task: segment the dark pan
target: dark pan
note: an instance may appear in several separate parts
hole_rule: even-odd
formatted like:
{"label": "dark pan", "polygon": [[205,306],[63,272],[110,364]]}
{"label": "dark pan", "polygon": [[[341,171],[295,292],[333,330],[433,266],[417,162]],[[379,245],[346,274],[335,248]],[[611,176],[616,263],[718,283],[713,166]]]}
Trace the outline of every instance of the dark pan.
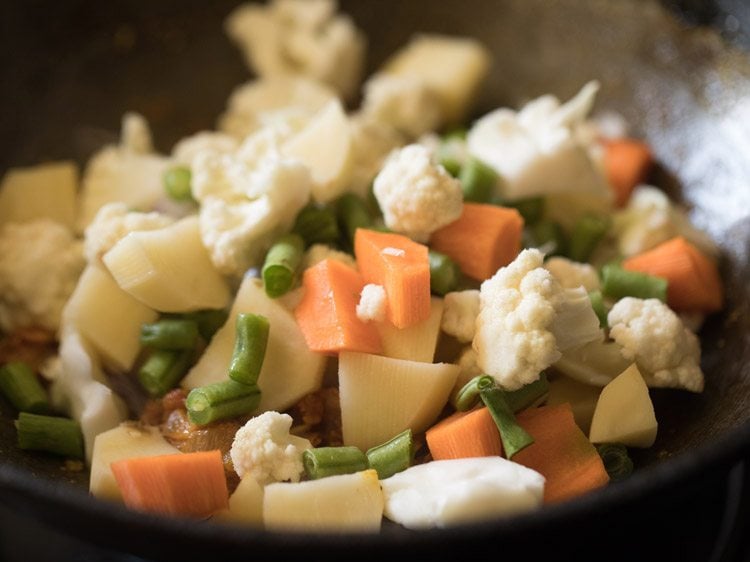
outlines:
{"label": "dark pan", "polygon": [[[632,125],[632,132],[651,142],[661,165],[653,180],[690,207],[693,220],[713,236],[723,250],[721,266],[728,294],[727,311],[709,318],[702,331],[707,390],[699,395],[678,391],[652,391],[660,429],[655,447],[636,456],[638,471],[631,479],[582,498],[526,515],[459,528],[415,533],[387,524],[380,536],[309,536],[271,533],[142,515],[93,500],[85,491],[85,474],[61,471],[57,460],[16,451],[12,409],[0,402],[0,497],[4,504],[87,541],[120,551],[160,559],[205,556],[290,557],[299,555],[330,559],[415,553],[426,556],[496,545],[498,556],[531,548],[538,553],[586,554],[585,537],[603,536],[621,540],[623,528],[633,529],[642,542],[658,532],[644,522],[648,513],[662,514],[689,483],[719,477],[750,451],[750,56],[746,49],[747,9],[742,2],[686,2],[686,21],[652,1],[600,0],[443,0],[439,1],[352,0],[341,5],[368,34],[370,70],[406,41],[413,31],[433,31],[478,37],[494,52],[494,66],[477,104],[477,113],[551,92],[565,99],[594,77],[603,83],[596,108],[620,111]],[[120,0],[104,3],[71,0],[58,3],[2,3],[0,44],[3,61],[0,169],[58,158],[74,158],[82,164],[95,149],[116,136],[123,111],[138,110],[151,121],[158,148],[165,152],[183,135],[213,127],[231,88],[249,78],[238,53],[222,32],[222,20],[238,2],[186,0],[148,3]]]}

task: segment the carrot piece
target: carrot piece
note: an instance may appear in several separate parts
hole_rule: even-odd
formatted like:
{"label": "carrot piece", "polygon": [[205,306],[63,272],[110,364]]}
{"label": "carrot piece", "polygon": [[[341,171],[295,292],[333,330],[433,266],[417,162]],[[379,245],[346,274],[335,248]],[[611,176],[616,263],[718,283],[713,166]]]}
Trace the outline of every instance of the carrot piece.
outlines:
{"label": "carrot piece", "polygon": [[623,260],[622,267],[627,270],[636,271],[664,278],[668,281],[667,292],[667,304],[676,311],[716,312],[722,308],[724,299],[721,281],[717,266],[713,261],[692,244],[682,237],[678,236],[660,244],[648,251]]}
{"label": "carrot piece", "polygon": [[535,442],[514,455],[513,460],[542,474],[545,478],[544,503],[551,503],[570,499],[605,485],[609,482],[609,476],[596,449],[576,424],[570,404],[564,403],[559,405],[527,409],[517,414],[517,422],[534,438]]}
{"label": "carrot piece", "polygon": [[428,447],[433,459],[437,460],[493,456],[501,456],[503,451],[501,438],[497,426],[487,408],[483,407],[472,411],[454,413],[428,429],[425,435]]}
{"label": "carrot piece", "polygon": [[494,275],[499,268],[509,264],[520,252],[524,221],[518,210],[487,204],[470,203],[464,202],[462,215],[458,219],[433,233],[430,242],[434,249],[447,255],[457,263],[464,274],[477,280],[484,280]]}
{"label": "carrot piece", "polygon": [[654,161],[650,146],[640,140],[629,138],[607,140],[604,144],[604,166],[608,182],[614,194],[616,207],[622,207],[626,205],[635,187],[646,180],[653,166]]}
{"label": "carrot piece", "polygon": [[306,270],[303,276],[304,296],[295,310],[295,317],[309,348],[313,351],[334,354],[344,350],[379,354],[383,348],[375,323],[365,323],[357,317],[356,308],[360,294],[365,283],[360,273],[353,268],[337,260],[326,259]]}
{"label": "carrot piece", "polygon": [[111,469],[119,487],[126,505],[131,508],[168,515],[178,515],[202,518],[207,517],[221,509],[228,508],[228,500],[229,496],[221,452],[216,450],[202,452],[182,453],[143,457],[128,458],[111,463]]}
{"label": "carrot piece", "polygon": [[421,323],[430,316],[431,306],[430,277],[428,250],[427,246],[418,243],[403,235],[359,228],[356,232],[354,246],[357,265],[366,283],[372,283],[384,286],[388,301],[387,316],[391,323],[398,328],[404,328]]}

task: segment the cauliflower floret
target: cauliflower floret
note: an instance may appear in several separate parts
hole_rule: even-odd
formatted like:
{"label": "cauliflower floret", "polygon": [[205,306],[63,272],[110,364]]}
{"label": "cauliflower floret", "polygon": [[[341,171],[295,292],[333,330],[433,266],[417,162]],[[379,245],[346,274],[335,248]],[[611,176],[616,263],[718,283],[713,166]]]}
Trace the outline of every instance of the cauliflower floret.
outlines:
{"label": "cauliflower floret", "polygon": [[175,220],[167,215],[157,212],[144,213],[129,211],[127,205],[121,202],[107,203],[98,211],[94,219],[84,231],[84,254],[89,264],[99,261],[103,255],[130,232],[140,231],[157,230],[172,224]]}
{"label": "cauliflower floret", "polygon": [[385,289],[381,285],[373,284],[366,284],[361,291],[360,298],[356,308],[357,317],[364,322],[375,321],[379,322],[384,320],[387,306],[387,301]]}
{"label": "cauliflower floret", "polygon": [[595,268],[589,264],[577,262],[563,257],[554,256],[545,261],[544,267],[554,275],[563,288],[572,289],[582,286],[588,291],[598,290],[600,286],[599,274]]}
{"label": "cauliflower floret", "polygon": [[307,269],[328,258],[337,260],[356,269],[356,262],[352,255],[342,251],[337,250],[325,244],[314,244],[308,248],[303,258],[303,268]]}
{"label": "cauliflower floret", "polygon": [[447,293],[444,297],[444,308],[441,320],[441,328],[443,332],[453,336],[461,342],[465,343],[473,340],[475,333],[475,326],[480,306],[479,290],[465,290],[463,291],[456,291]]}
{"label": "cauliflower floret", "polygon": [[347,15],[337,13],[337,2],[333,0],[273,0],[264,6],[249,2],[235,9],[227,18],[225,27],[228,35],[243,51],[248,65],[258,76],[304,75],[329,85],[347,99],[355,94],[361,80],[366,50],[366,38]]}
{"label": "cauliflower floret", "polygon": [[654,186],[642,185],[635,189],[628,202],[628,206],[614,215],[613,228],[620,253],[627,257],[644,252],[676,236],[682,236],[709,255],[718,256],[718,248],[708,235],[695,227],[682,210],[675,206],[664,192]]}
{"label": "cauliflower floret", "polygon": [[483,282],[480,289],[480,311],[477,319],[476,333],[472,344],[477,353],[477,362],[482,371],[492,376],[506,389],[515,390],[538,379],[541,372],[560,358],[562,351],[604,337],[585,290],[564,290],[551,273],[543,267],[544,254],[535,249],[525,249],[510,264],[502,268],[491,278]]}
{"label": "cauliflower floret", "polygon": [[85,265],[81,243],[66,226],[48,219],[38,219],[24,223],[7,223],[0,231],[0,328],[7,332],[30,326],[39,326],[55,332],[59,327],[63,307],[75,288],[78,279]]}
{"label": "cauliflower floret", "polygon": [[360,113],[351,117],[349,122],[352,135],[353,157],[353,167],[349,190],[363,197],[367,196],[368,191],[374,179],[382,167],[386,159],[393,150],[405,144],[405,138],[390,125],[376,121]]}
{"label": "cauliflower floret", "polygon": [[238,142],[236,138],[224,133],[212,131],[202,131],[182,139],[175,144],[172,150],[172,159],[176,162],[188,166],[192,166],[193,160],[200,155],[207,153],[218,155],[231,153],[237,150],[238,146]]}
{"label": "cauliflower floret", "polygon": [[365,83],[364,90],[364,99],[362,103],[362,112],[370,118],[375,121],[387,124],[412,139],[437,128],[441,121],[441,110],[440,101],[436,94],[421,80],[414,77],[384,74],[376,74]]}
{"label": "cauliflower floret", "polygon": [[236,191],[221,191],[216,195],[204,196],[199,216],[202,239],[208,250],[215,266],[223,274],[240,276],[251,266],[257,264],[275,237],[291,228],[297,214],[310,199],[311,181],[308,169],[298,162],[270,156],[245,178],[244,196]]}
{"label": "cauliflower floret", "polygon": [[150,151],[151,141],[147,123],[141,116],[131,113],[126,113],[123,118],[121,138],[119,145],[108,145],[93,155],[87,164],[83,173],[80,209],[78,228],[82,231],[94,218],[99,209],[106,203],[119,201],[125,203],[131,209],[146,211],[151,210],[164,195],[163,176],[169,165],[169,159]]}
{"label": "cauliflower floret", "polygon": [[698,338],[666,304],[656,299],[642,299],[627,297],[616,302],[608,314],[608,323],[610,327],[610,336],[623,347],[622,354],[626,359],[635,360],[648,385],[654,387],[680,388],[694,392],[702,392],[704,385],[704,375],[700,367],[701,351]]}
{"label": "cauliflower floret", "polygon": [[386,226],[393,231],[404,233],[419,242],[426,242],[434,231],[460,218],[463,206],[463,194],[460,182],[454,178],[441,166],[433,163],[430,150],[420,144],[412,144],[395,151],[389,156],[383,168],[374,180],[374,194],[383,213]]}
{"label": "cauliflower floret", "polygon": [[571,100],[562,105],[554,96],[543,96],[527,104],[518,112],[505,108],[496,109],[477,120],[468,133],[467,140],[470,153],[496,170],[505,181],[499,183],[504,197],[511,200],[534,196],[574,192],[611,201],[612,195],[601,166],[599,149],[598,145],[577,132],[593,104],[600,85],[596,82],[590,82]]}
{"label": "cauliflower floret", "polygon": [[313,446],[307,439],[291,435],[289,431],[293,421],[291,416],[274,411],[268,411],[251,419],[236,432],[230,451],[230,455],[236,472],[242,478],[248,475],[252,477],[262,486],[274,482],[287,481],[298,482],[304,470],[302,459],[303,452]]}

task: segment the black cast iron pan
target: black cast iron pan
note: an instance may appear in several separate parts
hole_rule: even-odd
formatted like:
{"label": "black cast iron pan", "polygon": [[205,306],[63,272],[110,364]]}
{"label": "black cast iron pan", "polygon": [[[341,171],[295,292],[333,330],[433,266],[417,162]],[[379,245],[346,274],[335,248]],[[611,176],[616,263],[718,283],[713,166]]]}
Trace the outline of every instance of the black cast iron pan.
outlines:
{"label": "black cast iron pan", "polygon": [[[566,99],[594,77],[602,83],[596,109],[620,111],[632,125],[632,132],[649,140],[661,164],[653,180],[690,207],[693,220],[713,236],[723,250],[721,266],[728,294],[727,310],[708,319],[702,331],[707,388],[701,396],[679,391],[652,391],[661,431],[654,447],[636,457],[638,472],[628,480],[573,501],[519,517],[446,530],[411,532],[387,525],[380,536],[307,536],[271,533],[142,515],[94,500],[86,495],[85,475],[62,471],[56,460],[16,451],[12,409],[0,401],[0,501],[82,539],[120,551],[162,559],[245,555],[260,559],[302,555],[330,559],[405,554],[437,555],[452,551],[539,554],[584,557],[592,536],[645,543],[659,533],[649,522],[675,517],[670,505],[688,483],[715,476],[719,478],[750,450],[750,55],[747,49],[748,10],[743,2],[674,2],[667,6],[648,0],[443,0],[439,1],[351,0],[341,4],[369,36],[368,66],[372,70],[416,31],[434,31],[477,37],[494,52],[493,70],[476,105],[477,114],[501,105],[516,106],[527,99],[550,92]],[[4,3],[0,9],[2,68],[0,139],[0,169],[69,157],[83,164],[93,151],[116,136],[123,111],[141,111],[151,122],[158,148],[166,152],[181,136],[213,127],[231,89],[249,78],[240,56],[222,32],[222,21],[237,1],[162,0],[154,3],[119,0],[103,3],[72,0],[65,2]]]}

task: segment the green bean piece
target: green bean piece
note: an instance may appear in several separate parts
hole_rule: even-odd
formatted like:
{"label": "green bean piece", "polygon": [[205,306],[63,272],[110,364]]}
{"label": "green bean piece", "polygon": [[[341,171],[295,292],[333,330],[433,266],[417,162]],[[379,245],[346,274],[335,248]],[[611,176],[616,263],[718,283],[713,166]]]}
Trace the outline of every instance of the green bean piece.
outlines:
{"label": "green bean piece", "polygon": [[445,254],[433,250],[429,250],[430,282],[431,292],[437,295],[443,296],[447,293],[456,289],[461,279],[461,271],[457,263]]}
{"label": "green bean piece", "polygon": [[248,385],[236,382],[231,379],[192,389],[186,398],[186,407],[190,421],[198,425],[205,425],[214,421],[232,418],[248,414],[257,408],[261,398],[260,389],[255,385]]}
{"label": "green bean piece", "polygon": [[47,452],[69,458],[84,459],[84,449],[83,438],[80,426],[77,422],[69,418],[41,415],[25,412],[21,412],[15,423],[17,430],[18,445],[21,449]]}
{"label": "green bean piece", "polygon": [[533,242],[534,247],[540,248],[544,248],[546,256],[562,255],[565,254],[567,245],[566,235],[561,225],[557,222],[546,220],[541,220],[532,225],[529,229]]}
{"label": "green bean piece", "polygon": [[292,230],[303,238],[306,247],[317,243],[330,244],[336,242],[340,236],[339,228],[335,211],[330,206],[310,203],[299,212],[295,220]]}
{"label": "green bean piece", "polygon": [[225,324],[229,316],[229,311],[225,309],[205,309],[184,314],[184,318],[196,322],[200,336],[208,343],[217,331]]}
{"label": "green bean piece", "polygon": [[599,319],[601,328],[606,328],[608,324],[607,319],[608,312],[601,290],[595,290],[588,293],[589,298],[593,309]]}
{"label": "green bean piece", "polygon": [[462,167],[466,159],[467,152],[465,148],[465,143],[463,139],[453,136],[447,136],[442,141],[438,147],[435,155],[438,163],[443,166],[450,175],[459,179]]}
{"label": "green bean piece", "polygon": [[392,438],[383,444],[373,447],[366,451],[369,467],[377,471],[379,479],[384,479],[404,470],[413,463],[414,449],[413,435],[411,429],[407,429]]}
{"label": "green bean piece", "polygon": [[473,378],[451,396],[451,403],[457,411],[467,411],[473,408],[480,400],[480,392],[481,388],[488,388],[494,385],[494,379],[488,375],[478,375]]}
{"label": "green bean piece", "polygon": [[186,374],[191,365],[195,350],[171,350],[155,349],[148,356],[138,371],[138,377],[141,385],[151,397],[162,397],[169,391],[176,387]]}
{"label": "green bean piece", "polygon": [[350,192],[339,197],[336,203],[337,214],[339,223],[343,232],[346,237],[345,244],[352,249],[354,246],[354,238],[357,228],[371,228],[373,221],[367,203],[359,196]]}
{"label": "green bean piece", "polygon": [[513,391],[504,391],[504,395],[506,402],[513,413],[516,413],[541,401],[549,394],[549,382],[546,373],[542,372],[537,380],[524,386],[517,390]]}
{"label": "green bean piece", "polygon": [[590,214],[586,214],[576,221],[569,239],[568,248],[568,257],[575,261],[582,262],[587,262],[599,243],[607,232],[611,223],[607,217]]}
{"label": "green bean piece", "polygon": [[279,238],[267,253],[261,273],[266,294],[272,298],[277,298],[287,293],[294,285],[301,265],[305,247],[304,241],[300,235],[295,233],[287,233]]}
{"label": "green bean piece", "polygon": [[140,343],[144,346],[156,349],[167,350],[186,350],[195,348],[199,337],[199,330],[197,322],[193,320],[182,318],[165,318],[153,323],[142,324],[140,335]]}
{"label": "green bean piece", "polygon": [[510,201],[506,201],[500,204],[503,206],[515,208],[521,215],[523,217],[525,225],[533,225],[542,219],[545,208],[545,201],[543,197],[531,197]]}
{"label": "green bean piece", "polygon": [[485,388],[481,390],[480,395],[482,400],[489,410],[492,417],[499,431],[505,453],[508,459],[512,459],[515,454],[534,443],[533,437],[526,432],[517,422],[514,414],[506,400],[504,391],[496,387],[491,388]]}
{"label": "green bean piece", "polygon": [[185,166],[177,166],[167,170],[164,174],[163,179],[164,187],[167,194],[173,200],[182,202],[192,200],[192,192],[191,185],[192,179],[191,170]]}
{"label": "green bean piece", "polygon": [[639,272],[626,270],[619,266],[607,263],[601,270],[602,282],[602,295],[617,300],[629,296],[643,299],[654,298],[666,302],[668,283],[666,279]]}
{"label": "green bean piece", "polygon": [[626,446],[618,443],[605,443],[596,445],[596,449],[600,456],[611,481],[620,481],[626,478],[632,474],[634,467],[632,459],[630,457]]}
{"label": "green bean piece", "polygon": [[460,170],[459,177],[464,195],[464,201],[480,203],[488,203],[494,195],[498,180],[498,175],[493,169],[478,159],[473,157],[464,163]]}
{"label": "green bean piece", "polygon": [[304,469],[308,478],[312,480],[330,476],[349,474],[365,470],[369,467],[367,456],[359,448],[352,446],[343,446],[339,447],[323,447],[304,450],[302,458]]}
{"label": "green bean piece", "polygon": [[256,385],[264,360],[269,334],[269,321],[265,316],[248,313],[238,313],[236,320],[236,333],[234,350],[229,369],[229,377],[236,382],[248,385]]}
{"label": "green bean piece", "polygon": [[50,412],[50,406],[47,393],[35,373],[28,364],[20,361],[13,361],[5,364],[0,370],[0,390],[18,411],[39,414]]}

